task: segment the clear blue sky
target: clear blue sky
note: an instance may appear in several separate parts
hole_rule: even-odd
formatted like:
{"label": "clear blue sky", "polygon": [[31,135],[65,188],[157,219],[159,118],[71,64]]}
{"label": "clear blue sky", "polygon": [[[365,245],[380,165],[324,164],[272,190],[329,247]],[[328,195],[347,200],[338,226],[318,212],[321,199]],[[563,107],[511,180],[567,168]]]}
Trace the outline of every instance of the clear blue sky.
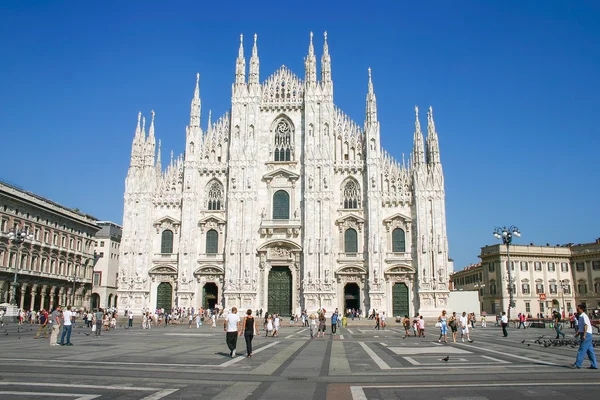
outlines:
{"label": "clear blue sky", "polygon": [[156,111],[156,134],[163,142],[163,166],[171,148],[179,155],[183,148],[196,72],[201,72],[202,126],[211,108],[215,118],[228,110],[240,32],[245,34],[247,58],[253,33],[258,33],[262,80],[284,63],[303,78],[303,58],[307,51],[309,31],[315,31],[315,45],[320,59],[323,31],[328,30],[336,103],[361,125],[364,117],[368,67],[372,67],[384,147],[399,159],[411,152],[415,105],[434,108],[446,181],[447,216],[450,253],[458,269],[476,260],[481,246],[496,242],[492,235],[494,226],[516,224],[524,234],[518,243],[546,243],[589,242],[600,236],[599,133],[600,2],[594,1],[554,1],[300,2],[174,2],[178,7],[167,7],[165,2],[64,2],[58,1],[0,2],[0,148],[2,164],[1,178],[65,205],[78,208],[99,218],[121,222],[124,184],[138,111]]}

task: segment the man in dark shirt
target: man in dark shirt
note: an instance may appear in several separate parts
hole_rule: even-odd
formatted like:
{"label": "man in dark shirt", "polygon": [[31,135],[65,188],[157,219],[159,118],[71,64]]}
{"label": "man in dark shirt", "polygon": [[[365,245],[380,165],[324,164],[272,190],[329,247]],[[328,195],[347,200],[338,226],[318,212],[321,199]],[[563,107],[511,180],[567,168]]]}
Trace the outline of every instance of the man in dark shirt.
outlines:
{"label": "man in dark shirt", "polygon": [[48,338],[48,314],[46,310],[42,309],[40,313],[39,321],[40,325],[36,334],[33,339],[37,339],[39,338],[41,333],[43,332],[44,334],[44,338]]}

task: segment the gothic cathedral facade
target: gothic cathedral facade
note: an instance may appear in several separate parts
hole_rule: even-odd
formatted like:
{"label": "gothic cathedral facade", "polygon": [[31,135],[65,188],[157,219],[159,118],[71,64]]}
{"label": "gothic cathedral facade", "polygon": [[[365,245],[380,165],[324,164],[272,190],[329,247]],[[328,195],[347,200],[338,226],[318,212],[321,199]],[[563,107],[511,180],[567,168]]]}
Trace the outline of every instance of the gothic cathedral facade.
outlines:
{"label": "gothic cathedral facade", "polygon": [[364,126],[359,126],[334,105],[331,66],[326,33],[321,60],[321,75],[317,80],[317,63],[311,34],[303,81],[283,65],[261,84],[256,34],[248,74],[242,41],[237,59],[230,111],[213,123],[210,118],[206,130],[200,128],[201,100],[197,75],[184,152],[163,169],[154,131],[154,111],[147,134],[144,117],[138,116],[124,198],[123,236],[118,284],[118,308],[135,310],[178,307],[216,307],[261,310],[284,315],[299,314],[301,310],[359,309],[385,311],[388,316],[420,313],[426,316],[436,316],[447,305],[449,268],[446,228],[444,178],[431,107],[427,117],[427,139],[422,136],[417,107],[412,155],[407,163],[399,162],[381,148],[376,101],[370,68]]}

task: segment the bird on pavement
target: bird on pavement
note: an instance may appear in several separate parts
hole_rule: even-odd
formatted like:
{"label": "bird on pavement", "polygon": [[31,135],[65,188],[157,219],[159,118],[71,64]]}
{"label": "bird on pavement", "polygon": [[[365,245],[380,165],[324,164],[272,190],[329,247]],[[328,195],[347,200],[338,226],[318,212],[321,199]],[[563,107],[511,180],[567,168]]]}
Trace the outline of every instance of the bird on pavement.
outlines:
{"label": "bird on pavement", "polygon": [[448,362],[449,360],[449,356],[444,357],[446,358],[441,359],[441,361]]}
{"label": "bird on pavement", "polygon": [[90,333],[84,332],[86,336],[90,336],[92,334]]}
{"label": "bird on pavement", "polygon": [[527,344],[528,348],[531,344]]}
{"label": "bird on pavement", "polygon": [[521,344],[522,343],[525,343],[526,340],[522,340]]}

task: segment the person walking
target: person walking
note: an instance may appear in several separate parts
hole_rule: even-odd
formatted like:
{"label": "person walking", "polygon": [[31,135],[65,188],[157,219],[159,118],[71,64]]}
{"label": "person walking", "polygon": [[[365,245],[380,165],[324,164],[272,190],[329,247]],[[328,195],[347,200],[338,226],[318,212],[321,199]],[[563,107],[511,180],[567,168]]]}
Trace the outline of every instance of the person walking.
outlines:
{"label": "person walking", "polygon": [[246,344],[247,354],[247,358],[252,358],[252,340],[256,331],[256,336],[259,336],[259,331],[257,327],[257,324],[254,317],[252,317],[252,310],[248,309],[246,313],[246,317],[244,318],[242,330],[240,332],[240,337],[243,333]]}
{"label": "person walking", "polygon": [[278,337],[279,335],[280,324],[281,320],[278,314],[275,314],[273,318],[273,322],[274,330],[272,336],[273,337]]}
{"label": "person walking", "polygon": [[319,338],[322,333],[323,338],[325,335],[326,323],[326,319],[324,313],[321,313],[319,316],[318,321],[319,319],[319,325],[318,329],[317,338]]}
{"label": "person walking", "polygon": [[444,339],[444,343],[447,343],[447,321],[446,312],[447,311],[443,310],[441,315],[438,317],[438,321],[440,324],[440,336],[438,340],[439,343],[441,343],[442,338]]}
{"label": "person walking", "polygon": [[501,325],[503,333],[503,336],[506,337],[508,336],[507,328],[508,324],[508,318],[505,311],[502,312],[501,321]]}
{"label": "person walking", "polygon": [[50,345],[55,346],[59,345],[58,342],[58,337],[61,324],[61,317],[62,319],[61,313],[62,313],[60,304],[53,311],[50,316],[50,322],[52,326],[52,329],[50,337]]}
{"label": "person walking", "polygon": [[556,339],[560,339],[561,334],[563,339],[565,338],[565,334],[562,331],[561,315],[558,311],[554,311],[553,314],[554,324],[554,328],[556,332]]}
{"label": "person walking", "polygon": [[570,365],[571,368],[581,369],[585,355],[587,355],[591,363],[590,367],[587,369],[598,369],[598,365],[594,349],[592,338],[593,332],[591,323],[586,311],[586,304],[581,304],[577,306],[578,318],[578,331],[575,337],[579,336],[581,341],[577,354],[577,357],[575,363]]}
{"label": "person walking", "polygon": [[133,317],[134,319],[133,311],[131,310],[129,310],[128,315],[128,327],[131,328],[133,327]]}
{"label": "person walking", "polygon": [[95,336],[97,337],[101,336],[101,334],[103,323],[104,313],[102,308],[100,308],[96,311],[95,315],[95,319],[96,327]]}
{"label": "person walking", "polygon": [[240,331],[240,318],[237,313],[237,308],[233,306],[232,312],[228,314],[224,322],[224,330],[226,334],[226,343],[230,351],[230,355],[233,359],[236,355],[237,339],[238,335]]}
{"label": "person walking", "polygon": [[40,313],[39,321],[40,325],[35,336],[34,335],[34,339],[38,339],[43,331],[44,337],[44,338],[48,338],[48,313],[43,308]]}
{"label": "person walking", "polygon": [[404,338],[410,336],[410,331],[411,323],[410,319],[406,313],[403,320],[403,325],[405,330],[405,334]]}
{"label": "person walking", "polygon": [[270,332],[272,337],[273,335],[273,318],[270,316],[269,315],[266,319],[266,326],[265,324],[266,335],[264,336],[268,337]]}
{"label": "person walking", "polygon": [[317,322],[318,318],[317,316],[314,312],[310,314],[309,321],[310,327],[309,327],[311,338],[311,339],[315,337],[315,333],[317,329]]}
{"label": "person walking", "polygon": [[375,318],[375,328],[373,329],[377,330],[380,330],[380,318],[379,313],[377,313],[374,318]]}
{"label": "person walking", "polygon": [[453,312],[452,315],[449,320],[448,324],[451,330],[452,334],[453,343],[456,343],[457,332],[458,328],[458,322],[456,314],[456,312]]}
{"label": "person walking", "polygon": [[467,338],[468,342],[474,342],[470,338],[468,323],[468,319],[466,315],[466,312],[463,311],[462,315],[459,320],[461,328],[461,341],[464,342],[465,340],[465,335]]}
{"label": "person walking", "polygon": [[337,330],[338,314],[335,312],[334,312],[331,317],[331,323],[332,331],[332,335],[336,335]]}
{"label": "person walking", "polygon": [[[71,310],[71,306],[67,306],[67,310],[63,312],[63,329],[61,337],[60,346],[68,345],[66,346],[72,346],[71,339],[72,328],[72,324],[74,320],[74,314]],[[65,336],[66,338],[66,344],[65,341]]]}
{"label": "person walking", "polygon": [[386,317],[385,312],[382,312],[381,316],[380,317],[380,323],[382,330],[385,330],[386,326]]}

